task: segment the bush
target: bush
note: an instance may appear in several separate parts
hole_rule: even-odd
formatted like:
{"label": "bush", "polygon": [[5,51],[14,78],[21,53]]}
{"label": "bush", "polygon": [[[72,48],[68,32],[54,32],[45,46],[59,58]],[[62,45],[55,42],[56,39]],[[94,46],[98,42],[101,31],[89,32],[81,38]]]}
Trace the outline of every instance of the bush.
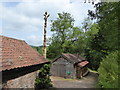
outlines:
{"label": "bush", "polygon": [[46,64],[44,65],[43,65],[39,71],[38,79],[37,77],[36,80],[34,81],[36,81],[35,85],[36,89],[42,89],[52,87],[51,79],[49,77],[50,65]]}
{"label": "bush", "polygon": [[104,58],[100,64],[100,66],[98,70],[99,76],[99,81],[98,85],[103,88],[118,88],[118,72],[119,74],[118,69],[118,51],[116,51],[111,53],[105,58]]}

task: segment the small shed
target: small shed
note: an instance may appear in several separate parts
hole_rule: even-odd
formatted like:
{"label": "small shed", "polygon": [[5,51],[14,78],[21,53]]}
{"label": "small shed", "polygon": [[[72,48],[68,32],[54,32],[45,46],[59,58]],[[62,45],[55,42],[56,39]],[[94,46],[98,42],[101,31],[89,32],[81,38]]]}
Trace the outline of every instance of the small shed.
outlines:
{"label": "small shed", "polygon": [[85,59],[85,58],[80,56],[77,54],[61,54],[61,55],[53,60],[51,67],[51,74],[54,76],[58,76],[66,78],[71,78],[75,79],[76,78],[80,78],[84,76],[88,73],[88,69],[87,66],[89,62],[86,60]]}
{"label": "small shed", "polygon": [[34,88],[35,80],[38,74],[38,70],[45,64],[47,64],[51,63],[47,60],[34,49],[30,46],[24,41],[22,40],[18,40],[13,38],[2,36],[0,36],[0,72],[2,76],[2,79],[0,77],[0,80],[3,80],[2,81],[2,82],[0,81],[0,85],[1,84],[2,84],[2,88]]}

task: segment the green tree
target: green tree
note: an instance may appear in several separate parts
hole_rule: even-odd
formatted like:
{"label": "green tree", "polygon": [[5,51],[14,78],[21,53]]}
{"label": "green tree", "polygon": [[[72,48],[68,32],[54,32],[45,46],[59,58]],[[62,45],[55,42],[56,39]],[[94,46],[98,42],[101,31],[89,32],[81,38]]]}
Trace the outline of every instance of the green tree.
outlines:
{"label": "green tree", "polygon": [[54,33],[51,39],[50,38],[50,42],[47,52],[48,50],[47,55],[47,57],[50,58],[54,58],[64,52],[68,52],[71,51],[70,48],[68,50],[68,46],[71,47],[68,45],[71,45],[71,40],[70,42],[71,38],[71,33],[73,32],[74,20],[71,15],[71,14],[63,12],[64,13],[58,13],[58,18],[56,20],[52,21],[51,27],[51,31],[54,32]]}
{"label": "green tree", "polygon": [[103,49],[111,51],[119,49],[118,48],[118,31],[119,29],[118,24],[119,16],[118,18],[119,12],[118,12],[120,9],[120,2],[105,3],[101,2],[103,3],[99,3],[95,5],[96,9],[96,11],[94,14],[92,11],[88,11],[90,12],[89,15],[93,18],[97,18],[97,21],[99,25],[100,29],[99,30],[99,34],[95,37],[98,37],[100,39],[101,37],[101,42],[99,44]]}
{"label": "green tree", "polygon": [[[90,62],[89,67],[90,68],[94,70],[97,70],[98,66],[99,68],[100,59],[102,56],[102,54],[92,48],[96,48],[97,46],[97,42],[94,41],[94,39],[96,36],[97,34],[98,36],[99,28],[98,24],[94,23],[93,23],[89,29],[85,34],[85,38],[86,36],[85,40],[85,44],[86,46],[84,54],[85,52],[85,56],[89,62]],[[92,44],[93,41],[94,44]],[[95,45],[94,46],[94,47],[91,46]]]}
{"label": "green tree", "polygon": [[98,70],[99,76],[99,83],[98,83],[100,87],[105,88],[118,88],[118,72],[119,74],[118,67],[118,51],[117,51],[110,53],[107,57],[106,55],[106,59],[105,57],[100,64],[100,66]]}
{"label": "green tree", "polygon": [[61,54],[62,53],[74,53],[72,54],[76,53],[81,55],[84,56],[85,50],[89,48],[89,46],[88,46],[91,39],[92,38],[93,38],[96,33],[97,35],[98,29],[98,25],[94,23],[93,25],[92,21],[88,18],[87,17],[83,23],[83,26],[81,27],[74,27],[74,20],[70,14],[68,13],[66,13],[62,12],[64,13],[59,13],[58,16],[57,20],[52,21],[51,29],[54,33],[52,37],[53,38],[50,38],[49,42],[49,46],[47,52],[47,56],[48,58],[52,58],[52,59]]}
{"label": "green tree", "polygon": [[68,40],[69,39],[69,35],[68,35],[73,28],[74,23],[74,19],[72,18],[71,14],[63,12],[64,13],[58,13],[58,17],[57,20],[52,21],[51,27],[51,31],[54,31],[54,35],[59,38],[59,41],[61,45],[63,45],[65,40]]}
{"label": "green tree", "polygon": [[[89,11],[89,15],[91,19],[96,19],[97,21],[98,27],[99,25],[99,30],[98,32],[92,40],[91,39],[90,46],[90,50],[87,51],[88,55],[87,53],[88,59],[89,59],[94,61],[98,63],[97,67],[95,66],[91,66],[94,67],[96,71],[99,67],[99,65],[102,60],[102,58],[103,58],[107,55],[109,54],[107,53],[114,51],[118,49],[118,28],[119,30],[118,23],[118,10],[120,10],[120,2],[115,2],[111,3],[101,2],[102,3],[95,4],[95,8],[96,8],[95,12],[91,11]],[[92,54],[95,53],[97,54]]]}
{"label": "green tree", "polygon": [[39,71],[39,74],[35,81],[37,81],[35,83],[35,87],[37,90],[47,88],[52,87],[51,79],[49,78],[50,66],[51,65],[46,64],[42,66]]}
{"label": "green tree", "polygon": [[47,48],[47,58],[51,59],[55,59],[54,58],[62,53],[62,50],[61,45],[59,41],[58,37],[56,37],[52,36],[49,41],[50,42],[48,47]]}
{"label": "green tree", "polygon": [[84,31],[85,32],[89,31],[92,25],[92,22],[90,18],[88,16],[87,19],[86,17],[82,23],[84,25],[82,27]]}

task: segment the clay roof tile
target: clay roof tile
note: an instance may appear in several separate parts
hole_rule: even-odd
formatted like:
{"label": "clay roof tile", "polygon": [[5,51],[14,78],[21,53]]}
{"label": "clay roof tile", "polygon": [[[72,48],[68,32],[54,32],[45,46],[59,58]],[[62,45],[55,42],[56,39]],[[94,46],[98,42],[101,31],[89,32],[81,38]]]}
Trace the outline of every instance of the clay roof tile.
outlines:
{"label": "clay roof tile", "polygon": [[0,65],[1,63],[0,67],[0,71],[9,70],[11,69],[29,66],[40,64],[48,62],[48,60],[47,60],[35,50],[24,41],[23,40],[19,40],[3,36],[0,36],[0,44],[1,42],[0,47]]}

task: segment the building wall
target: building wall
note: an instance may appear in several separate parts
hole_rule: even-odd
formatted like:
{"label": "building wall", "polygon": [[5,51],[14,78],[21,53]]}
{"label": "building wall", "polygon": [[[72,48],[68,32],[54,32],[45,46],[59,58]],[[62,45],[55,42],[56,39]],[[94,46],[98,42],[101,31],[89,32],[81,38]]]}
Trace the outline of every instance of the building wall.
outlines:
{"label": "building wall", "polygon": [[27,67],[16,69],[5,71],[1,73],[3,74],[2,77],[3,75],[2,79],[3,77],[2,83],[2,87],[5,88],[34,88],[35,82],[35,80],[38,75],[38,71],[41,67],[43,65],[36,65],[38,66]]}
{"label": "building wall", "polygon": [[28,74],[24,75],[14,79],[9,80],[5,83],[4,84],[3,83],[4,87],[9,88],[34,88],[35,80],[37,75],[37,71],[33,71],[35,72],[32,72]]}
{"label": "building wall", "polygon": [[[75,69],[72,63],[61,57],[60,59],[59,57],[57,61],[56,59],[56,61],[52,63],[51,68],[51,74],[54,76],[58,76],[66,78],[75,78],[76,73],[75,70]],[[68,74],[70,71],[70,75]]]}

